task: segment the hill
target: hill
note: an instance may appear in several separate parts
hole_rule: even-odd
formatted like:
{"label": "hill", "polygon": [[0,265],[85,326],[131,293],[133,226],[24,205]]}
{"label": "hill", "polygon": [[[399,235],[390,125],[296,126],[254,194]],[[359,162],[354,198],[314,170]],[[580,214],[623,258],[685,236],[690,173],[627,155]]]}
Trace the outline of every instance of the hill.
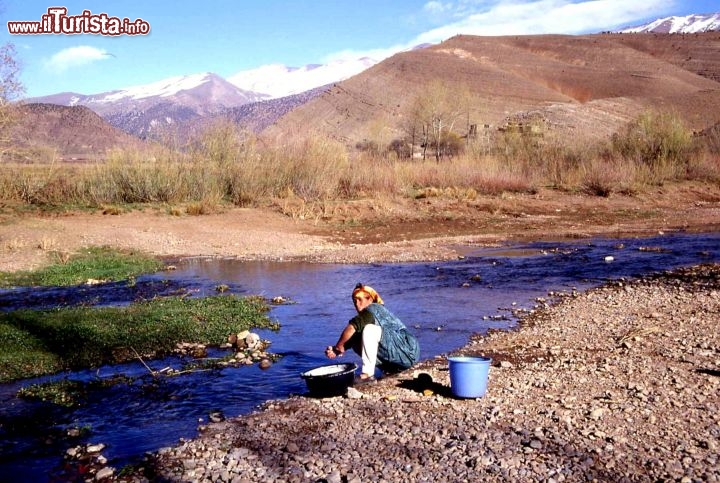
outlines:
{"label": "hill", "polygon": [[18,122],[14,127],[10,135],[13,149],[5,151],[2,156],[3,160],[25,161],[30,160],[36,161],[44,155],[50,159],[69,161],[104,159],[109,149],[117,148],[140,149],[144,144],[136,138],[110,125],[97,114],[85,106],[75,106],[71,107],[40,103],[32,103],[19,106]]}
{"label": "hill", "polygon": [[552,35],[485,37],[459,35],[437,45],[398,54],[333,87],[326,93],[293,110],[264,131],[263,135],[271,140],[304,135],[311,131],[337,139],[350,146],[383,132],[383,143],[403,135],[401,127],[409,107],[431,81],[439,81],[453,90],[468,89],[474,97],[467,107],[467,125],[475,124],[495,129],[509,122],[531,116],[542,119],[555,131],[578,139],[607,136],[624,123],[650,108],[676,111],[694,130],[702,130],[720,121],[720,31],[695,34],[601,34],[580,36]]}

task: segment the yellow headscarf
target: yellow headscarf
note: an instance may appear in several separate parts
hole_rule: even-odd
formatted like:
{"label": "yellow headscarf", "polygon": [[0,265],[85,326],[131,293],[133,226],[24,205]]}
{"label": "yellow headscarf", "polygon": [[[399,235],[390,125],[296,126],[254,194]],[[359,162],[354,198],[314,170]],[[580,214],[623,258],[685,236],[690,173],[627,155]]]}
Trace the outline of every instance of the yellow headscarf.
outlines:
{"label": "yellow headscarf", "polygon": [[384,304],[382,299],[375,289],[369,286],[358,283],[352,293],[353,299],[357,293],[363,292],[367,294],[372,298],[373,302],[380,304]]}

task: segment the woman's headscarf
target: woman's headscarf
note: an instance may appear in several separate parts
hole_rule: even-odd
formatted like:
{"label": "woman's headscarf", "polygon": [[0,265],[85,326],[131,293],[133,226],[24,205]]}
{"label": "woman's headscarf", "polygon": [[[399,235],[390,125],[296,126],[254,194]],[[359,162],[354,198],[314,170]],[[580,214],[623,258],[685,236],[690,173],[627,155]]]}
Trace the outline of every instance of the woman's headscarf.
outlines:
{"label": "woman's headscarf", "polygon": [[380,304],[384,304],[382,299],[375,289],[369,286],[358,283],[355,287],[352,293],[353,299],[358,292],[363,292],[367,294],[372,298],[373,302]]}

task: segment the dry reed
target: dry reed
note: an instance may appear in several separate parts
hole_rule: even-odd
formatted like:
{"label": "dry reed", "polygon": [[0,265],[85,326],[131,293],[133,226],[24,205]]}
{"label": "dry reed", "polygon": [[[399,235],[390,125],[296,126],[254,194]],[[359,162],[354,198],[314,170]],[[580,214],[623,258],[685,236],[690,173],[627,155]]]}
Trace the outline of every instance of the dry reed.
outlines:
{"label": "dry reed", "polygon": [[541,186],[580,191],[602,196],[618,192],[632,193],[645,186],[685,179],[699,179],[717,182],[720,178],[720,158],[715,150],[716,132],[712,132],[705,143],[695,140],[679,121],[671,115],[644,114],[605,143],[579,146],[566,143],[546,131],[502,133],[490,141],[483,139],[480,147],[470,143],[463,154],[439,160],[399,159],[395,153],[351,151],[338,141],[312,136],[289,145],[261,148],[251,135],[239,131],[228,123],[220,123],[203,132],[184,154],[166,150],[149,154],[135,151],[115,151],[105,161],[80,165],[55,163],[21,164],[5,163],[0,171],[0,200],[31,205],[75,205],[116,208],[135,203],[153,203],[169,205],[172,213],[184,213],[196,215],[219,212],[225,203],[241,206],[273,202],[294,217],[327,216],[333,200],[372,199],[425,195],[435,188],[438,195],[465,198],[509,192],[531,192]]}

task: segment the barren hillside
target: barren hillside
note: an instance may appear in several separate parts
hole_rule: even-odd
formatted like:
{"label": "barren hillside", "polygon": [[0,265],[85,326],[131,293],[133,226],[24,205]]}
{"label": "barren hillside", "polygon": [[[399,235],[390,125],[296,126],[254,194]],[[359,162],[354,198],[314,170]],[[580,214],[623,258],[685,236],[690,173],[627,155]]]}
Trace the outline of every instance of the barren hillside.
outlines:
{"label": "barren hillside", "polygon": [[327,93],[289,113],[263,133],[271,140],[317,131],[352,145],[365,138],[385,142],[400,134],[398,127],[408,106],[431,80],[440,79],[449,86],[467,87],[475,97],[468,109],[470,123],[496,128],[510,119],[532,113],[542,116],[553,129],[579,137],[608,135],[620,125],[648,108],[674,110],[684,117],[692,129],[700,130],[720,121],[720,32],[690,35],[634,34],[604,34],[580,36],[552,35],[491,37],[457,36],[435,46],[398,54],[354,77],[336,85]]}
{"label": "barren hillside", "polygon": [[29,160],[38,161],[38,152],[55,159],[68,161],[104,158],[111,148],[139,148],[143,145],[140,140],[112,126],[90,109],[82,106],[68,107],[49,104],[32,103],[21,106],[17,124],[12,131],[12,149],[3,153],[3,159],[19,161]]}

